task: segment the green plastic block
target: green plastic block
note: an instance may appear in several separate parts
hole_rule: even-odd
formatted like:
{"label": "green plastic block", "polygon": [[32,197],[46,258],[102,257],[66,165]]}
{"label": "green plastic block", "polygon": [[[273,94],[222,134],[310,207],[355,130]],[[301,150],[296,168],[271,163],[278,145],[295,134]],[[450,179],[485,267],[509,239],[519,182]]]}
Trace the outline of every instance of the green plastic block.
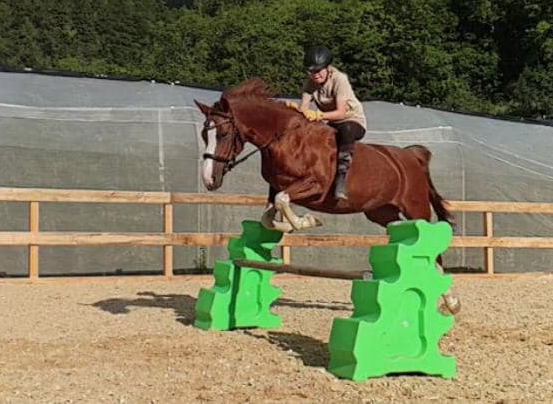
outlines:
{"label": "green plastic block", "polygon": [[270,285],[273,272],[269,271],[250,268],[236,267],[233,263],[232,259],[244,259],[272,263],[281,263],[280,259],[272,257],[271,251],[281,240],[283,233],[265,229],[261,223],[253,221],[242,221],[243,231],[239,239],[230,239],[227,248],[229,255],[229,260],[216,262],[214,270],[215,285],[210,289],[201,289],[197,300],[195,309],[196,313],[194,325],[199,328],[206,330],[229,330],[248,327],[275,328],[280,326],[281,319],[270,312],[270,305],[281,295],[281,289]]}
{"label": "green plastic block", "polygon": [[437,256],[446,250],[452,240],[452,228],[445,222],[431,224],[423,220],[390,223],[386,229],[391,238],[386,246],[372,246],[369,258],[373,271],[373,280],[353,280],[351,295],[355,310],[349,319],[334,319],[329,342],[330,360],[328,370],[338,377],[359,381],[392,373],[421,373],[449,378],[455,377],[455,358],[439,354],[438,343],[441,337],[453,327],[454,317],[441,315],[436,308],[439,296],[448,290],[452,282],[451,276],[441,274],[436,270],[435,263]]}

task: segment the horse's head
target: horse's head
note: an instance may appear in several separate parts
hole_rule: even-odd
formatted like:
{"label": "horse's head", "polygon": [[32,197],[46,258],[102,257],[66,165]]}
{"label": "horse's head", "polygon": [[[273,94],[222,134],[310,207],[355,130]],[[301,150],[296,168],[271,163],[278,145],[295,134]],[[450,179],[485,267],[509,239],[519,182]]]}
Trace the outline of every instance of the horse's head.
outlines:
{"label": "horse's head", "polygon": [[203,155],[202,178],[205,187],[210,191],[216,190],[222,186],[224,175],[231,170],[234,165],[236,157],[240,154],[244,147],[244,143],[238,131],[231,112],[224,97],[221,102],[217,102],[211,107],[195,100],[196,104],[204,115],[205,119],[202,132],[202,138],[206,147]]}
{"label": "horse's head", "polygon": [[237,162],[236,158],[242,151],[246,142],[251,143],[261,150],[276,140],[278,131],[284,131],[290,116],[298,116],[282,104],[270,100],[271,93],[263,79],[253,78],[244,81],[237,86],[223,92],[219,101],[210,107],[195,100],[196,104],[205,117],[202,135],[206,148],[203,154],[202,180],[208,190],[215,190],[221,187],[224,175],[245,157]]}

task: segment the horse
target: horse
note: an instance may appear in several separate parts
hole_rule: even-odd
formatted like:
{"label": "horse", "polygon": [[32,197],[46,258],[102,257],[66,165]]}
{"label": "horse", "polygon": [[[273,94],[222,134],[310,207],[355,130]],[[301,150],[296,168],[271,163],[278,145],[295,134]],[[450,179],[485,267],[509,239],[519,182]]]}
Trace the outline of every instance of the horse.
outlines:
{"label": "horse", "polygon": [[[391,222],[407,219],[423,219],[431,221],[431,206],[439,219],[453,224],[453,217],[448,208],[446,200],[438,193],[431,179],[429,167],[432,152],[422,145],[414,145],[403,147],[358,143],[354,147],[351,166],[346,177],[347,200],[334,198],[333,190],[337,161],[337,149],[334,129],[321,122],[310,122],[298,111],[275,99],[267,84],[259,78],[251,78],[234,87],[223,91],[219,101],[210,106],[194,100],[205,119],[202,131],[202,138],[206,147],[203,154],[202,181],[207,190],[212,191],[221,187],[225,175],[247,157],[237,160],[246,143],[252,143],[261,155],[261,175],[269,185],[267,206],[261,219],[263,226],[285,232],[322,226],[321,220],[309,212],[300,217],[294,213],[290,205],[292,203],[314,211],[336,214],[364,213],[368,220],[385,227]],[[454,315],[460,310],[460,300],[450,292],[443,296],[448,310]],[[275,220],[278,211],[287,221]],[[442,272],[441,257],[438,257],[437,268]]]}

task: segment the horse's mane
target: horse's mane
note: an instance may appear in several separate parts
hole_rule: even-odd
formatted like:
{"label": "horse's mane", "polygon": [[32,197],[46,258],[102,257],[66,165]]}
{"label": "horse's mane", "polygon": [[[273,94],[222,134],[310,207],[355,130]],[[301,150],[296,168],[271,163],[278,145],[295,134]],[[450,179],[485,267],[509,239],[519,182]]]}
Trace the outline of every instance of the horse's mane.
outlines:
{"label": "horse's mane", "polygon": [[236,101],[254,108],[260,105],[267,107],[283,119],[289,119],[295,116],[295,113],[284,105],[284,103],[274,100],[275,92],[272,91],[267,83],[260,78],[251,78],[244,81],[238,85],[223,92],[221,99],[225,98],[230,101]]}
{"label": "horse's mane", "polygon": [[261,78],[251,78],[244,81],[238,85],[223,92],[221,99],[225,98],[229,101],[237,101],[243,105],[246,104],[250,108],[257,108],[257,106],[262,105],[269,110],[273,112],[273,117],[286,123],[286,126],[308,127],[310,131],[317,131],[321,133],[325,131],[332,131],[329,127],[318,122],[309,122],[300,114],[296,111],[285,106],[284,102],[273,100],[274,92],[271,91],[269,86]]}
{"label": "horse's mane", "polygon": [[269,86],[262,79],[258,78],[252,78],[244,81],[238,85],[223,92],[222,96],[228,98],[232,98],[257,97],[266,99],[274,96],[274,92],[270,90]]}

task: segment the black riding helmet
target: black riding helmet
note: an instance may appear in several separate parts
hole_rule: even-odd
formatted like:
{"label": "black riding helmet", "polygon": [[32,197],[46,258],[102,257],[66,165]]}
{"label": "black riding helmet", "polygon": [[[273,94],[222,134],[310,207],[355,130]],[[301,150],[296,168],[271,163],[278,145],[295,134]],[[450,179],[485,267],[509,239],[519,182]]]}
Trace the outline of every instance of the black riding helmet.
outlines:
{"label": "black riding helmet", "polygon": [[322,69],[327,67],[332,62],[333,58],[331,53],[327,47],[321,46],[315,46],[308,49],[304,56],[304,65],[305,69],[311,72],[315,72]]}

